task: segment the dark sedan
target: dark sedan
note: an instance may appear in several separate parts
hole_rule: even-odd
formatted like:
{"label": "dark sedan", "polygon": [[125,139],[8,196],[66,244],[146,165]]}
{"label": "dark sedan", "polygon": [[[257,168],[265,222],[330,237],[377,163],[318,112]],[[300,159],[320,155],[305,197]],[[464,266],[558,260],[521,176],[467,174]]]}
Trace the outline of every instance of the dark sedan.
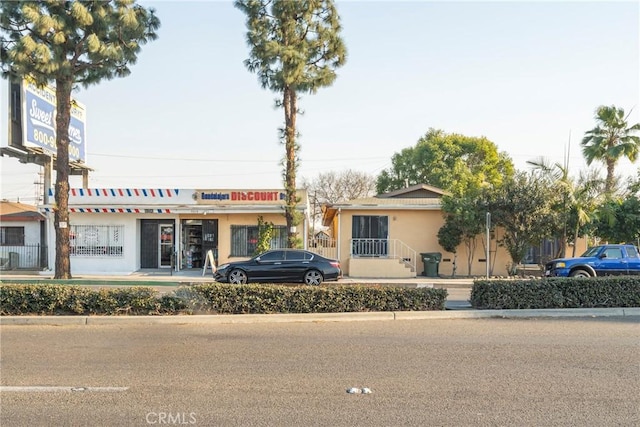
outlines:
{"label": "dark sedan", "polygon": [[338,280],[342,275],[339,261],[326,258],[308,251],[293,249],[277,249],[265,252],[248,260],[228,263],[220,265],[214,273],[214,277],[217,281],[235,284],[242,284],[250,282],[303,282],[309,285],[318,285],[325,281]]}

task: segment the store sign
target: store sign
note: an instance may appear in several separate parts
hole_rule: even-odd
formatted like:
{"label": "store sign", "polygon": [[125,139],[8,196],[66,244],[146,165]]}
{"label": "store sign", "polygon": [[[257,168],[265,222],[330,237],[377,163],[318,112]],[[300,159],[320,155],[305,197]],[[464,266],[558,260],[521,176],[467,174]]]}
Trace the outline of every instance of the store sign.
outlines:
{"label": "store sign", "polygon": [[[38,147],[54,155],[57,151],[56,144],[56,93],[50,86],[38,87],[31,79],[23,79],[23,85],[22,104],[24,133],[23,134],[23,146],[28,147]],[[69,161],[86,161],[86,111],[84,106],[72,99],[70,124],[68,129],[69,139]]]}
{"label": "store sign", "polygon": [[216,190],[197,190],[193,195],[193,199],[198,203],[208,204],[215,203],[257,203],[262,203],[279,204],[284,203],[286,196],[284,192],[277,190],[224,190],[220,191]]}

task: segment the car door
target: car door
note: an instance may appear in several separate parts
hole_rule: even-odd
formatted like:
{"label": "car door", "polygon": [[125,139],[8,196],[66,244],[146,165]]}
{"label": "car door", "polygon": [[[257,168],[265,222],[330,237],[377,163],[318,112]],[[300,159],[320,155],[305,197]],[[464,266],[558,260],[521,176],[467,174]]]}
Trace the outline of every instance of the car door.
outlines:
{"label": "car door", "polygon": [[632,275],[640,275],[640,255],[635,247],[631,246],[625,248],[627,255],[627,274]]}
{"label": "car door", "polygon": [[264,281],[269,281],[276,280],[281,276],[282,266],[284,259],[284,251],[278,250],[266,252],[256,259],[256,263],[253,267],[251,278],[255,281],[263,280]]}
{"label": "car door", "polygon": [[307,270],[309,262],[309,257],[305,258],[305,251],[299,250],[290,250],[285,252],[284,273],[284,279],[292,281],[299,281],[303,279],[304,272]]}
{"label": "car door", "polygon": [[622,247],[607,247],[598,255],[598,261],[596,261],[594,267],[598,276],[617,275],[623,275],[627,273],[627,262],[623,256]]}

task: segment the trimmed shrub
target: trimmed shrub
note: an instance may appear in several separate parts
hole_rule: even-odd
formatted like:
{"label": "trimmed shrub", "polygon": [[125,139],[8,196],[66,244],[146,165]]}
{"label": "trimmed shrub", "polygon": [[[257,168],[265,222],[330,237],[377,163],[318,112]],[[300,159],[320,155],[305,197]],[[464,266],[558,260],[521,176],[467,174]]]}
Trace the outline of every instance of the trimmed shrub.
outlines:
{"label": "trimmed shrub", "polygon": [[640,307],[640,277],[622,276],[614,277],[580,278],[550,278],[523,280],[478,280],[474,282],[470,299],[472,307],[479,309],[538,309],[571,308],[626,307]]}
{"label": "trimmed shrub", "polygon": [[161,311],[160,302],[156,295],[156,291],[150,288],[140,287],[104,289],[95,290],[71,285],[51,285],[47,284],[9,285],[1,284],[0,289],[0,315],[25,315],[29,314],[50,315],[96,314],[105,315],[136,314],[157,314]]}
{"label": "trimmed shrub", "polygon": [[179,287],[173,294],[158,296],[154,289],[142,287],[90,289],[72,285],[31,284],[27,285],[0,285],[0,315],[25,315],[29,314],[50,315],[132,315],[209,313],[214,314],[319,313],[382,311],[405,311],[444,310],[447,293],[446,289],[385,287],[379,286],[346,286],[334,287],[257,285],[233,285],[213,283]]}
{"label": "trimmed shrub", "polygon": [[176,292],[176,296],[184,301],[191,312],[227,314],[311,313],[352,312],[375,311],[407,311],[444,310],[447,293],[446,289],[418,288],[407,288],[351,286],[332,287],[259,285],[229,285],[216,283],[181,287]]}

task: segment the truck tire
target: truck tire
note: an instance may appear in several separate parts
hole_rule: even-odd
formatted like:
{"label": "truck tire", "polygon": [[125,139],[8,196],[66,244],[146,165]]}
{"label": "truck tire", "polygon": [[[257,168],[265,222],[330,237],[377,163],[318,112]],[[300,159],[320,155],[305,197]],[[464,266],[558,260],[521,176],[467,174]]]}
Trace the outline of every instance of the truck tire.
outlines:
{"label": "truck tire", "polygon": [[579,269],[579,270],[572,271],[570,274],[570,277],[587,278],[591,277],[591,276],[587,271]]}

